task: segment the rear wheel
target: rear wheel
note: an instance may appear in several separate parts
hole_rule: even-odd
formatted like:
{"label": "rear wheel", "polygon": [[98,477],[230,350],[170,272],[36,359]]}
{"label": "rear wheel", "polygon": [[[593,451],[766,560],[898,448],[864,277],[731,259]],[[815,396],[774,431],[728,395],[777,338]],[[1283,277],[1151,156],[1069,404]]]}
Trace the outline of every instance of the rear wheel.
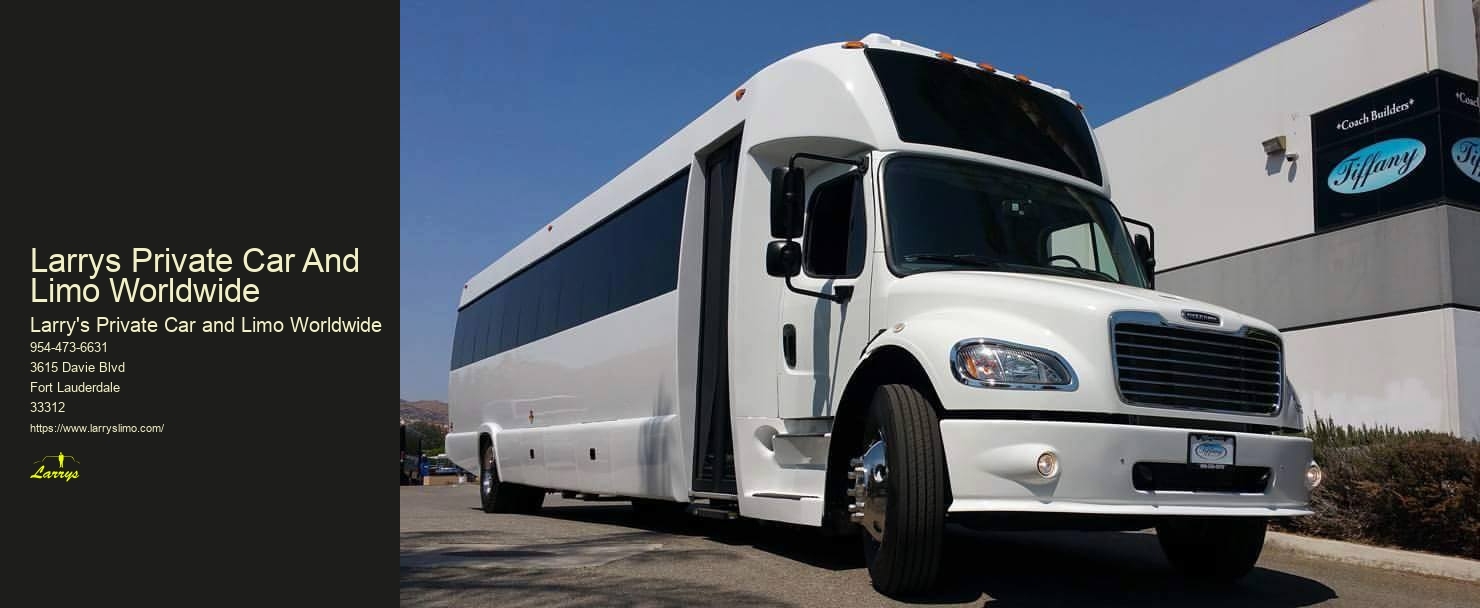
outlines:
{"label": "rear wheel", "polygon": [[1231,582],[1244,576],[1252,569],[1261,553],[1266,531],[1266,519],[1249,517],[1199,518],[1188,517],[1166,519],[1156,526],[1158,539],[1169,562],[1187,577],[1208,582]]}
{"label": "rear wheel", "polygon": [[851,518],[862,526],[865,557],[874,588],[887,595],[904,595],[927,590],[935,583],[940,567],[947,502],[945,462],[937,415],[931,402],[913,386],[895,384],[882,386],[876,392],[867,415],[861,456],[852,460],[853,468],[849,475],[853,484]]}
{"label": "rear wheel", "polygon": [[542,505],[545,493],[543,489],[503,482],[499,479],[495,452],[491,444],[484,444],[482,451],[482,456],[480,460],[480,496],[483,510],[488,513],[535,513]]}

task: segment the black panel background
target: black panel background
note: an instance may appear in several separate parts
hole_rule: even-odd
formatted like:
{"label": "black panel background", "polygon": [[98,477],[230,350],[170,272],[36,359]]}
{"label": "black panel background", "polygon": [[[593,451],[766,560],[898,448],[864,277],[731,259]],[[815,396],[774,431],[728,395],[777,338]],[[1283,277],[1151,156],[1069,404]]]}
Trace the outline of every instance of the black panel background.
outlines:
{"label": "black panel background", "polygon": [[[1311,115],[1315,173],[1313,180],[1316,230],[1324,230],[1441,201],[1480,206],[1480,185],[1459,172],[1452,159],[1451,147],[1456,139],[1476,135],[1476,109],[1459,101],[1455,93],[1465,90],[1472,99],[1475,95],[1476,81],[1446,72],[1437,70],[1393,84]],[[1332,168],[1352,153],[1368,145],[1400,137],[1410,137],[1423,141],[1427,154],[1418,169],[1391,185],[1362,194],[1343,194],[1331,191],[1326,184]],[[1359,118],[1365,113],[1412,101],[1406,110],[1353,128],[1339,129],[1340,121]]]}
{"label": "black panel background", "polygon": [[[61,6],[44,14],[7,14],[10,43],[6,261],[13,313],[6,315],[9,404],[5,405],[5,497],[16,597],[65,606],[98,599],[136,603],[361,605],[396,602],[396,432],[391,405],[398,392],[398,16],[394,5],[353,5],[353,12],[309,5],[136,4]],[[25,372],[30,318],[69,318],[81,316],[207,319],[241,316],[372,316],[386,324],[382,334],[107,335],[108,355],[51,355],[41,360],[126,361],[121,394],[69,397],[65,414],[28,414],[28,379],[102,380],[103,376],[36,377]],[[231,254],[239,264],[228,276],[259,284],[262,300],[252,304],[29,304],[30,252],[127,254],[134,247]],[[287,253],[360,251],[359,274],[247,274],[240,270],[240,255],[249,247]],[[161,435],[46,435],[27,432],[30,423],[166,424]],[[80,478],[66,484],[29,479],[35,460],[61,451],[76,457]],[[86,281],[86,275],[35,275],[69,281]]]}

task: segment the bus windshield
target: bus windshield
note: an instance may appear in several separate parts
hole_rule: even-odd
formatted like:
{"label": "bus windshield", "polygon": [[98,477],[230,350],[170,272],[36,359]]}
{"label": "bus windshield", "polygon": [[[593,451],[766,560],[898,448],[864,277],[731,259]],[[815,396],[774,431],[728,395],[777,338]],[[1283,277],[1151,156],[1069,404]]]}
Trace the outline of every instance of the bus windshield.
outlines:
{"label": "bus windshield", "polygon": [[1100,195],[1046,178],[975,163],[910,155],[890,158],[885,164],[883,179],[889,265],[898,274],[961,269],[1058,275],[1146,288],[1146,281],[1122,222],[1111,202]]}
{"label": "bus windshield", "polygon": [[899,51],[868,49],[865,53],[879,81],[900,138],[907,142],[954,148],[1002,157],[1054,170],[1098,184],[1103,183],[1094,140],[1083,114],[1073,103],[1053,93],[1008,78],[963,65]]}

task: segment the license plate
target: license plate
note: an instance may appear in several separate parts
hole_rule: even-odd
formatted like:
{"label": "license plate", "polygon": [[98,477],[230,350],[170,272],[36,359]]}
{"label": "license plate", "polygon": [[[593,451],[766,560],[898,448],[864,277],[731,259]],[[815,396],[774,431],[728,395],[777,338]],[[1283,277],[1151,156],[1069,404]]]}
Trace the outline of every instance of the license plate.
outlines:
{"label": "license plate", "polygon": [[1188,464],[1194,467],[1206,469],[1222,469],[1233,466],[1235,462],[1235,437],[1228,435],[1215,435],[1195,433],[1190,433],[1188,440]]}

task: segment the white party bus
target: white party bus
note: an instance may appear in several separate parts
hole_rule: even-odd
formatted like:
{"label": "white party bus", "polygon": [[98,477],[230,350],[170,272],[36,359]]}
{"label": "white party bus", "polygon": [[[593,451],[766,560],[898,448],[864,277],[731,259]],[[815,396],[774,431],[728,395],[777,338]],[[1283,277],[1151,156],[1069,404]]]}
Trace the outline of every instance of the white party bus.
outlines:
{"label": "white party bus", "polygon": [[1227,580],[1246,574],[1259,556],[1267,519],[1307,515],[1309,491],[1321,480],[1309,440],[1295,436],[1303,421],[1276,328],[1238,312],[1153,290],[1151,227],[1118,215],[1092,131],[1067,91],[986,65],[875,34],[801,51],[768,66],[640,160],[467,281],[461,293],[451,364],[449,453],[458,466],[481,473],[482,508],[491,512],[533,512],[547,494],[631,497],[640,514],[673,511],[786,522],[860,534],[874,586],[889,595],[923,590],[937,579],[945,524],[1126,530],[1155,527],[1168,560],[1189,576]]}

